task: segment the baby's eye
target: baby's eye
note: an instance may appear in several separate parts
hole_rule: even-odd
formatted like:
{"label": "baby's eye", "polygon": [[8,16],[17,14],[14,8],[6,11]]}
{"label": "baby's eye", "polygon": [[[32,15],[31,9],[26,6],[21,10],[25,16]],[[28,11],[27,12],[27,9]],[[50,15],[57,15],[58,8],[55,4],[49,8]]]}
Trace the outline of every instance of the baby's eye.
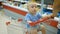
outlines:
{"label": "baby's eye", "polygon": [[37,8],[37,6],[34,7]]}
{"label": "baby's eye", "polygon": [[32,6],[33,9],[34,7],[37,8],[37,6]]}
{"label": "baby's eye", "polygon": [[31,6],[31,8],[34,8],[34,6]]}

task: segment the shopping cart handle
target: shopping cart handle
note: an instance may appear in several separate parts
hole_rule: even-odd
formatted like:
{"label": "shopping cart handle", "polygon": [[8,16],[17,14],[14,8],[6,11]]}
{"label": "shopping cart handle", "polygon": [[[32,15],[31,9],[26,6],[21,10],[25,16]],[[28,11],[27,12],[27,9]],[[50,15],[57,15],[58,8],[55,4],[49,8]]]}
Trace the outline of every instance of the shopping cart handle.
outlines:
{"label": "shopping cart handle", "polygon": [[38,24],[47,20],[49,19],[47,18],[43,18],[39,20],[38,20],[35,22],[29,23],[30,26],[34,26]]}

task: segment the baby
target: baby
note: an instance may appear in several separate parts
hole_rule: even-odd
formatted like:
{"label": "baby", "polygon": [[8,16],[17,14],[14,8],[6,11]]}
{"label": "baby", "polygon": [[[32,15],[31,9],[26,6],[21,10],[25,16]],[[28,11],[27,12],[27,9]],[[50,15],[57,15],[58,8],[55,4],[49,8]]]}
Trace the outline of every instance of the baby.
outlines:
{"label": "baby", "polygon": [[28,34],[39,34],[36,32],[41,31],[42,31],[42,34],[46,34],[46,30],[44,25],[41,25],[37,24],[33,26],[30,25],[30,23],[36,23],[39,19],[40,21],[41,16],[42,17],[37,11],[37,7],[36,3],[31,3],[27,5],[28,11],[30,11],[26,14],[25,19],[26,23],[27,21],[27,26]]}

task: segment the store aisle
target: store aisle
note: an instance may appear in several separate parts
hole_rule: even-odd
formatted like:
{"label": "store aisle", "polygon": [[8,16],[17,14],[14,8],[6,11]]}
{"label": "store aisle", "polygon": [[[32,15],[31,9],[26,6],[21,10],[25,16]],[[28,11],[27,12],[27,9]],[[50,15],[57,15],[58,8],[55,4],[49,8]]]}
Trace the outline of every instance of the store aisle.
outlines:
{"label": "store aisle", "polygon": [[[16,21],[12,20],[12,22],[10,17],[3,14],[3,11],[0,11],[0,33],[3,34],[18,34],[16,33],[21,34],[23,34],[23,30],[24,30],[20,23],[17,22],[16,24]],[[6,22],[11,22],[11,24],[7,25],[6,26]]]}
{"label": "store aisle", "polygon": [[[16,20],[11,19],[11,17],[4,15],[4,11],[2,11],[4,10],[0,11],[0,33],[3,34],[18,34],[16,33],[21,34],[25,34],[25,28],[23,24],[22,25],[23,22],[18,23]],[[45,25],[46,29],[46,34],[56,34],[57,33],[57,29],[51,26],[44,24],[42,25]],[[7,22],[10,21],[11,22],[7,27],[6,22]],[[18,17],[18,16],[17,15],[17,17]],[[20,15],[20,17],[21,17],[21,16]],[[40,34],[40,33],[39,32],[39,34]]]}

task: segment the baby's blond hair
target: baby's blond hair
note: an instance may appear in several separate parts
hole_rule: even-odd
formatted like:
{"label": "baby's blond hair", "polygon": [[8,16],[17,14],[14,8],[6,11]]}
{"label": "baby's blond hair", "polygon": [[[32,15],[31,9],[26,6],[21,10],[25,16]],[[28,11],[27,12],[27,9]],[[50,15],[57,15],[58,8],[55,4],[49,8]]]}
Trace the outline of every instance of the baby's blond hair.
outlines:
{"label": "baby's blond hair", "polygon": [[36,2],[28,2],[27,5],[27,9],[30,9],[28,7],[34,4],[38,5],[37,4]]}
{"label": "baby's blond hair", "polygon": [[[33,4],[37,5],[39,3],[33,2],[28,2],[27,4],[27,8],[29,11],[29,6],[33,5]],[[39,8],[36,9],[39,10]]]}

